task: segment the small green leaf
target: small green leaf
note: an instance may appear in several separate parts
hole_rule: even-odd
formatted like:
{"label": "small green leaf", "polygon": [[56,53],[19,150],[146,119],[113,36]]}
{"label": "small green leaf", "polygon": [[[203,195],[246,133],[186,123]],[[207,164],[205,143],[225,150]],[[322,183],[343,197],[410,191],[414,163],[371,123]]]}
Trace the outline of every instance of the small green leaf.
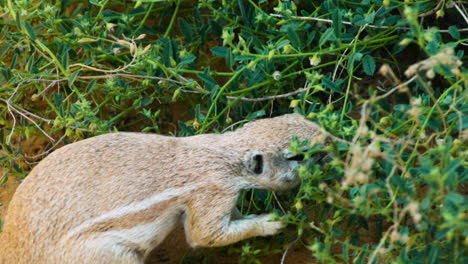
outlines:
{"label": "small green leaf", "polygon": [[202,79],[202,80],[205,85],[207,89],[211,91],[217,84],[216,80],[211,76],[208,68],[205,68],[204,72],[202,73],[197,74],[200,79]]}
{"label": "small green leaf", "polygon": [[458,28],[455,26],[453,25],[448,28],[450,34],[454,39],[459,40],[460,38],[460,34]]}
{"label": "small green leaf", "polygon": [[461,205],[465,203],[466,199],[464,197],[459,194],[455,192],[449,192],[446,197],[446,202],[452,202],[454,204]]}
{"label": "small green leaf", "polygon": [[[89,3],[97,6],[102,7],[103,5],[104,4],[96,0],[90,0]],[[142,2],[141,0],[140,2]]]}
{"label": "small green leaf", "polygon": [[257,111],[248,115],[247,120],[254,120],[258,118],[266,115],[266,112],[264,110],[260,110],[258,111]]}
{"label": "small green leaf", "polygon": [[367,75],[371,76],[374,75],[375,70],[376,66],[375,62],[372,56],[368,55],[365,55],[363,58],[363,65],[364,71]]}
{"label": "small green leaf", "polygon": [[363,56],[363,54],[359,52],[356,52],[351,54],[348,62],[348,66],[347,68],[348,72],[352,72],[354,70],[355,62],[361,60]]}
{"label": "small green leaf", "polygon": [[226,53],[228,52],[228,48],[227,47],[223,47],[217,46],[218,47],[214,47],[210,49],[212,54],[213,54],[219,57],[224,57],[222,58],[226,57]]}
{"label": "small green leaf", "polygon": [[192,25],[182,18],[179,18],[178,20],[180,29],[184,36],[187,42],[190,43],[193,41],[193,29]]}
{"label": "small green leaf", "polygon": [[365,18],[366,22],[370,24],[374,23],[375,15],[376,14],[375,11],[370,12],[372,13],[366,14]]}
{"label": "small green leaf", "polygon": [[341,14],[338,10],[332,14],[333,25],[333,29],[336,37],[339,38],[341,33],[342,27],[342,18]]}
{"label": "small green leaf", "polygon": [[194,130],[182,122],[180,121],[178,121],[178,124],[181,129],[180,133],[179,131],[179,136],[190,136],[195,134]]}
{"label": "small green leaf", "polygon": [[329,28],[323,33],[322,34],[319,41],[319,46],[323,46],[323,44],[329,40],[334,36],[334,30],[333,28]]}
{"label": "small green leaf", "polygon": [[438,248],[435,248],[431,246],[431,250],[430,250],[428,258],[428,262],[426,263],[430,264],[434,264],[438,262],[435,261],[437,261],[438,253]]}
{"label": "small green leaf", "polygon": [[225,59],[226,61],[226,65],[230,68],[232,68],[234,66],[234,62],[233,55],[231,49],[232,48],[228,48]]}
{"label": "small green leaf", "polygon": [[35,41],[37,36],[36,35],[36,34],[33,28],[29,22],[27,21],[25,21],[24,25],[27,32],[30,37],[33,41]]}
{"label": "small green leaf", "polygon": [[241,12],[241,15],[243,20],[246,25],[250,27],[252,23],[251,22],[251,18],[249,10],[250,5],[248,3],[245,7],[244,4],[244,2],[242,0],[238,0],[238,7]]}
{"label": "small green leaf", "polygon": [[193,54],[188,54],[187,56],[183,57],[182,62],[181,60],[180,64],[184,64],[186,65],[191,63],[195,61],[197,57]]}
{"label": "small green leaf", "polygon": [[71,87],[75,81],[80,71],[79,70],[74,72],[70,75],[68,83],[69,87]]}
{"label": "small green leaf", "polygon": [[303,45],[302,44],[299,36],[297,32],[291,28],[288,28],[287,32],[288,38],[293,46],[296,48],[301,49]]}
{"label": "small green leaf", "polygon": [[322,77],[322,85],[331,90],[338,93],[342,93],[341,89],[340,88],[338,84],[337,86],[337,81],[334,82],[329,79],[328,77],[324,77],[323,79]]}
{"label": "small green leaf", "polygon": [[348,245],[348,241],[345,241],[345,243],[343,243],[342,250],[342,255],[343,260],[347,260],[345,261],[349,260],[349,254]]}

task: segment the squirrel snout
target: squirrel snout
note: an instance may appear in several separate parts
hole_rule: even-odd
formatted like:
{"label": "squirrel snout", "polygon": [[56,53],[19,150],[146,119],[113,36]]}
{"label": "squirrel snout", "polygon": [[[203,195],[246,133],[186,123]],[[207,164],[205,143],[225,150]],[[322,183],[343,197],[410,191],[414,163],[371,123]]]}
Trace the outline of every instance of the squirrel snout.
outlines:
{"label": "squirrel snout", "polygon": [[290,186],[291,188],[297,185],[300,181],[300,179],[297,170],[291,170],[286,173],[285,173],[281,179],[282,181],[283,182]]}

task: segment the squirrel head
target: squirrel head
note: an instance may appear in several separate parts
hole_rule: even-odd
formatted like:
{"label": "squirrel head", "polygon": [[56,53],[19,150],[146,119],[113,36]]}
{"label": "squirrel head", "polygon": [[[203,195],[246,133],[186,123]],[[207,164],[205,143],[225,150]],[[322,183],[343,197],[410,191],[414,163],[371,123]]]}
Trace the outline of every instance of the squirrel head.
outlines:
{"label": "squirrel head", "polygon": [[320,126],[297,114],[288,114],[277,117],[258,120],[250,123],[234,132],[239,135],[237,145],[243,149],[245,154],[242,158],[242,175],[244,179],[250,183],[252,188],[265,188],[271,190],[286,190],[292,188],[297,185],[300,181],[296,168],[300,165],[304,157],[301,155],[295,155],[288,151],[288,148],[292,138],[296,137],[300,140],[308,140],[315,143],[323,138]]}
{"label": "squirrel head", "polygon": [[277,191],[289,190],[299,184],[300,180],[296,169],[305,158],[301,155],[290,155],[285,151],[248,151],[243,158],[242,165],[243,165],[242,176],[252,185],[248,187],[258,188],[262,188]]}
{"label": "squirrel head", "polygon": [[297,137],[300,141],[307,140],[311,142],[323,141],[323,135],[321,127],[315,123],[298,114],[287,114],[276,117],[257,120],[249,123],[234,132],[236,135],[236,147],[247,147],[248,149],[263,150],[281,149],[282,150],[288,148],[292,138]]}

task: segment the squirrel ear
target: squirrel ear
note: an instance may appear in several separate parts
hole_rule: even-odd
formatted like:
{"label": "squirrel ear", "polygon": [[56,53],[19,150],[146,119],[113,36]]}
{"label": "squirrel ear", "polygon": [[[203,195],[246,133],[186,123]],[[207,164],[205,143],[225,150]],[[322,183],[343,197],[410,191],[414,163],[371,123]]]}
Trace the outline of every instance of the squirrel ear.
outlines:
{"label": "squirrel ear", "polygon": [[264,158],[262,153],[258,152],[249,152],[244,159],[244,165],[247,169],[250,172],[257,175],[261,174],[264,170]]}

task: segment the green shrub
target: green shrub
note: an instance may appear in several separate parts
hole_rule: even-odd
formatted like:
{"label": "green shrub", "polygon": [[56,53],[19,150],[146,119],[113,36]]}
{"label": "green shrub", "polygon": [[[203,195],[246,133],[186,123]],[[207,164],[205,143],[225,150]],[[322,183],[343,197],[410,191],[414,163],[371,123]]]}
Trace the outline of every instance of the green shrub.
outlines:
{"label": "green shrub", "polygon": [[[303,180],[297,192],[281,195],[279,200],[271,193],[257,190],[244,193],[240,202],[243,213],[279,209],[280,218],[290,223],[288,232],[275,238],[274,244],[259,238],[233,245],[229,250],[240,254],[243,263],[259,263],[261,256],[280,252],[285,258],[291,246],[306,248],[321,263],[467,263],[468,232],[466,191],[467,175],[467,76],[464,51],[467,19],[465,6],[460,1],[390,1],[386,0],[346,1],[329,0],[323,1],[207,0],[63,1],[0,0],[0,135],[1,141],[0,164],[9,170],[0,181],[1,185],[9,175],[22,179],[30,169],[28,165],[61,145],[98,134],[118,130],[170,133],[182,136],[227,130],[240,125],[242,121],[294,111],[302,114],[319,123],[328,132],[327,143],[310,147],[304,154],[313,158],[320,153],[327,155],[323,162],[310,162],[298,170]],[[30,157],[22,142],[33,136],[46,139],[48,148],[35,157]],[[293,141],[291,149],[300,152],[304,143]],[[186,115],[176,115],[174,109],[189,109]]]}

